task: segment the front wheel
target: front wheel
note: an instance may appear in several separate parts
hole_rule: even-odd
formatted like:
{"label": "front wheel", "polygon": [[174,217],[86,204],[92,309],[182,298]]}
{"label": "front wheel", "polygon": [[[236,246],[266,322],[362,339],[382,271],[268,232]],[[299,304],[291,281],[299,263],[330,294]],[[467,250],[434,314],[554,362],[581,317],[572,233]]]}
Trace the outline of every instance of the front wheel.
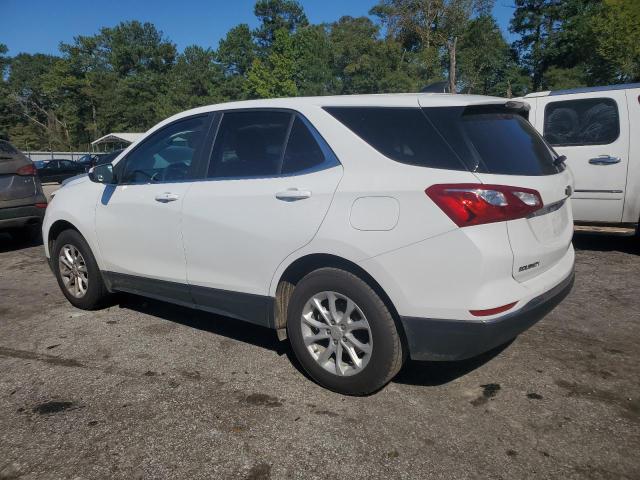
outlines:
{"label": "front wheel", "polygon": [[80,233],[74,230],[64,230],[56,240],[51,253],[51,260],[53,269],[59,285],[63,293],[72,305],[80,309],[91,310],[100,306],[107,296],[108,292],[105,286],[97,264],[89,246]]}
{"label": "front wheel", "polygon": [[288,308],[287,329],[294,353],[307,373],[319,384],[334,391],[349,395],[365,395],[376,391],[390,381],[401,368],[403,361],[403,348],[394,320],[385,304],[366,282],[349,272],[334,268],[322,268],[307,275],[298,283],[292,295]]}

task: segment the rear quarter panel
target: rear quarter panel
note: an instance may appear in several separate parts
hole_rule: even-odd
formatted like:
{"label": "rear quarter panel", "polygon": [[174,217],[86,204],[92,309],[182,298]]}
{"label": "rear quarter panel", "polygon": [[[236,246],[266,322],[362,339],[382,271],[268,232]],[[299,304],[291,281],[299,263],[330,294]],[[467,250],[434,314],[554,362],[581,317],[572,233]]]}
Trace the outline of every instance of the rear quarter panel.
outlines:
{"label": "rear quarter panel", "polygon": [[[435,183],[476,182],[477,178],[469,172],[427,168],[402,164],[384,156],[319,107],[300,111],[310,120],[330,146],[344,167],[344,174],[325,218],[316,235],[311,242],[288,256],[279,266],[273,277],[269,291],[274,296],[279,279],[286,268],[297,259],[310,254],[331,254],[359,264],[365,260],[456,229],[456,225],[426,196],[425,189]],[[367,207],[375,208],[379,199],[394,199],[388,204],[398,205],[396,221],[382,221],[380,229],[362,229],[358,223],[352,220],[355,206],[359,216],[371,218],[382,212],[362,212],[362,198],[373,199],[364,203]],[[373,276],[385,289],[385,279]]]}

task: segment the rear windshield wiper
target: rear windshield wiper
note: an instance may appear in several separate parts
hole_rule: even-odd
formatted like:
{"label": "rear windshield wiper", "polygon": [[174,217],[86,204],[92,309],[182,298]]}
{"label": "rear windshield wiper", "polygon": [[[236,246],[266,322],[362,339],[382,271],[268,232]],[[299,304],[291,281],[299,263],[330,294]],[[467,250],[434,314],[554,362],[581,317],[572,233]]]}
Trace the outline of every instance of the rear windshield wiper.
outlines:
{"label": "rear windshield wiper", "polygon": [[566,155],[558,155],[553,161],[554,166],[558,167],[564,164],[567,158]]}

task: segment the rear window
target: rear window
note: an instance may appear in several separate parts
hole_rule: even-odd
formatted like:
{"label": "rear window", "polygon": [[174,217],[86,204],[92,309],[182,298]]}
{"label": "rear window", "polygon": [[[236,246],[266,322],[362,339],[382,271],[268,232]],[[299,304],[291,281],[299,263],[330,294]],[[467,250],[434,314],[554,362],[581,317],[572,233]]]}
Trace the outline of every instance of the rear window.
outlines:
{"label": "rear window", "polygon": [[11,155],[16,155],[18,152],[11,144],[5,141],[0,141],[0,154]]}
{"label": "rear window", "polygon": [[531,124],[519,113],[501,106],[474,106],[470,107],[397,108],[327,108],[326,110],[384,155],[399,162],[427,167],[495,174],[537,176],[559,173],[561,167],[553,165],[553,153]]}
{"label": "rear window", "polygon": [[340,107],[325,107],[327,111],[366,142],[385,156],[402,163],[413,165],[454,170],[465,170],[466,167],[431,124],[419,108]]}

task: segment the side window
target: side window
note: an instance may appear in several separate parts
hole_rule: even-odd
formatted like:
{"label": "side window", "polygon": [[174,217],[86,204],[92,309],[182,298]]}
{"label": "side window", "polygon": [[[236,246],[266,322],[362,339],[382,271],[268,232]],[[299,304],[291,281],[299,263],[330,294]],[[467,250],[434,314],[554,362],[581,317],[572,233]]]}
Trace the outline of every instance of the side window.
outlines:
{"label": "side window", "polygon": [[74,168],[75,164],[76,163],[69,160],[65,160],[60,162],[62,168]]}
{"label": "side window", "polygon": [[296,117],[291,130],[285,152],[282,168],[282,173],[286,174],[299,172],[313,168],[325,162],[325,156],[320,146],[308,128],[300,118]]}
{"label": "side window", "polygon": [[180,120],[162,129],[144,141],[124,159],[124,170],[121,176],[120,183],[137,184],[180,181],[192,178],[192,164],[201,150],[209,123],[207,115]]}
{"label": "side window", "polygon": [[287,112],[273,111],[257,111],[224,112],[217,134],[208,170],[208,178],[252,177],[259,176],[270,176],[279,174],[284,145],[292,114]]}
{"label": "side window", "polygon": [[575,100],[552,102],[545,107],[544,132],[544,137],[552,146],[599,145],[610,144],[618,138],[620,130],[618,109],[615,100],[608,98],[595,98]]}

